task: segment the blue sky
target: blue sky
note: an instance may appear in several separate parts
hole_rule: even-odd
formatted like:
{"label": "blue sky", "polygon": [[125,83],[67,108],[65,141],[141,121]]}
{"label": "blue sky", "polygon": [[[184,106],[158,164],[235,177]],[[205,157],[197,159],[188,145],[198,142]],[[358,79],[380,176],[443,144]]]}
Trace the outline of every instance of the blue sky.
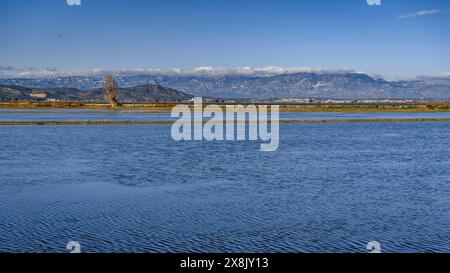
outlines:
{"label": "blue sky", "polygon": [[88,70],[95,68],[112,69],[151,68],[176,68],[189,69],[201,66],[211,66],[224,68],[277,66],[282,67],[305,67],[335,69],[346,68],[384,75],[388,78],[411,77],[422,75],[434,75],[450,72],[450,0],[382,0],[381,6],[369,6],[365,0],[272,0],[110,0],[81,0],[81,6],[69,6],[65,0],[1,0],[0,5],[0,64],[3,70],[13,70],[9,66],[26,70],[28,66],[38,70],[50,68],[69,71]]}

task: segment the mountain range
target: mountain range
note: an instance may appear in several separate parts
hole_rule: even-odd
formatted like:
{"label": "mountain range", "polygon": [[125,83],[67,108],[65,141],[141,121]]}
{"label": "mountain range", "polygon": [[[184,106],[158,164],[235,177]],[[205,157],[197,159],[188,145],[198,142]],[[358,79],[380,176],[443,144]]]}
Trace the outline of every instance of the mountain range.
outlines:
{"label": "mountain range", "polygon": [[[170,75],[154,74],[132,75],[120,75],[116,78],[127,99],[140,101],[157,98],[142,91],[143,85],[159,86],[160,90],[171,91],[177,99],[179,94],[182,98],[190,97],[187,94],[220,98],[294,98],[371,99],[450,99],[450,77],[425,77],[404,81],[388,81],[384,79],[372,77],[366,74],[349,72],[335,73],[303,73],[281,74],[267,76],[243,75],[223,75],[219,76],[205,75]],[[41,87],[58,94],[59,88],[74,88],[74,94],[70,94],[67,98],[89,94],[88,98],[99,98],[103,96],[100,90],[103,84],[103,77],[99,76],[84,77],[70,76],[72,77],[0,79],[0,85],[17,86],[35,89]],[[159,94],[166,100],[172,96]],[[127,89],[134,86],[142,86],[136,89]],[[127,93],[134,90],[138,93]]]}
{"label": "mountain range", "polygon": [[[48,100],[71,101],[103,101],[105,100],[103,88],[97,88],[86,90],[81,90],[76,88],[62,87],[38,87],[31,88],[14,85],[0,85],[0,101],[23,100],[21,101],[38,100]],[[120,88],[119,102],[129,103],[142,102],[190,100],[193,96],[170,88],[166,88],[159,85],[151,84],[146,84],[133,87]]]}

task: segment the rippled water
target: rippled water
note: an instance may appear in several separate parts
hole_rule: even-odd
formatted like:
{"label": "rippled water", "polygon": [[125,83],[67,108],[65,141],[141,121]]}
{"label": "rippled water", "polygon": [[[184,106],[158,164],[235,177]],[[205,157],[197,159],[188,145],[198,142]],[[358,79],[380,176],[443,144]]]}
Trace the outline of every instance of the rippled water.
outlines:
{"label": "rippled water", "polygon": [[449,252],[450,246],[450,123],[344,123],[340,124],[281,124],[280,147],[276,153],[261,153],[257,142],[174,142],[170,136],[170,125],[129,126],[0,126],[0,252],[66,252],[67,241],[79,241],[84,252],[366,252],[366,243],[375,240],[380,242],[384,252]]}
{"label": "rippled water", "polygon": [[[140,121],[151,120],[177,120],[171,117],[170,113],[147,113],[137,110],[119,110],[115,111],[103,110],[79,109],[10,109],[0,108],[0,121],[84,121],[88,120],[93,121],[103,120],[114,121],[122,121],[135,120]],[[450,112],[375,112],[371,113],[339,112],[281,112],[279,116],[283,120],[295,119],[308,120],[324,120],[337,119],[341,120],[354,119],[391,119],[414,118],[450,118]]]}

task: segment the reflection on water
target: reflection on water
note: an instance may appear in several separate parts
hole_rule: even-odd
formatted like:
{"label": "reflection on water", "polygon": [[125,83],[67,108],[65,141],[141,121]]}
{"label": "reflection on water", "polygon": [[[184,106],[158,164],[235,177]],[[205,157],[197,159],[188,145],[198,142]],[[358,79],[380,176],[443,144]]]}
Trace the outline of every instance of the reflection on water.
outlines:
{"label": "reflection on water", "polygon": [[[379,241],[385,252],[450,251],[450,158],[450,125],[446,123],[347,123],[343,124],[281,124],[279,151],[271,153],[259,153],[259,142],[173,142],[169,125],[147,126],[59,126],[0,127],[0,251],[66,252],[65,245],[72,240],[79,241],[85,252],[365,252],[368,241]],[[309,117],[322,114],[310,112]]]}

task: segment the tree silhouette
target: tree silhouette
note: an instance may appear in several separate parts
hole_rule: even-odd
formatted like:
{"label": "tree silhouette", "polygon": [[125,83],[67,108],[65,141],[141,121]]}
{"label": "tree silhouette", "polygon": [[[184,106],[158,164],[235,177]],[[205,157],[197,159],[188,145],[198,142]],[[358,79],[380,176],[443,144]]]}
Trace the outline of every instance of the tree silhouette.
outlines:
{"label": "tree silhouette", "polygon": [[120,105],[118,100],[120,93],[118,88],[117,81],[111,76],[113,75],[108,75],[105,79],[104,84],[104,88],[106,100],[110,103],[112,107]]}

